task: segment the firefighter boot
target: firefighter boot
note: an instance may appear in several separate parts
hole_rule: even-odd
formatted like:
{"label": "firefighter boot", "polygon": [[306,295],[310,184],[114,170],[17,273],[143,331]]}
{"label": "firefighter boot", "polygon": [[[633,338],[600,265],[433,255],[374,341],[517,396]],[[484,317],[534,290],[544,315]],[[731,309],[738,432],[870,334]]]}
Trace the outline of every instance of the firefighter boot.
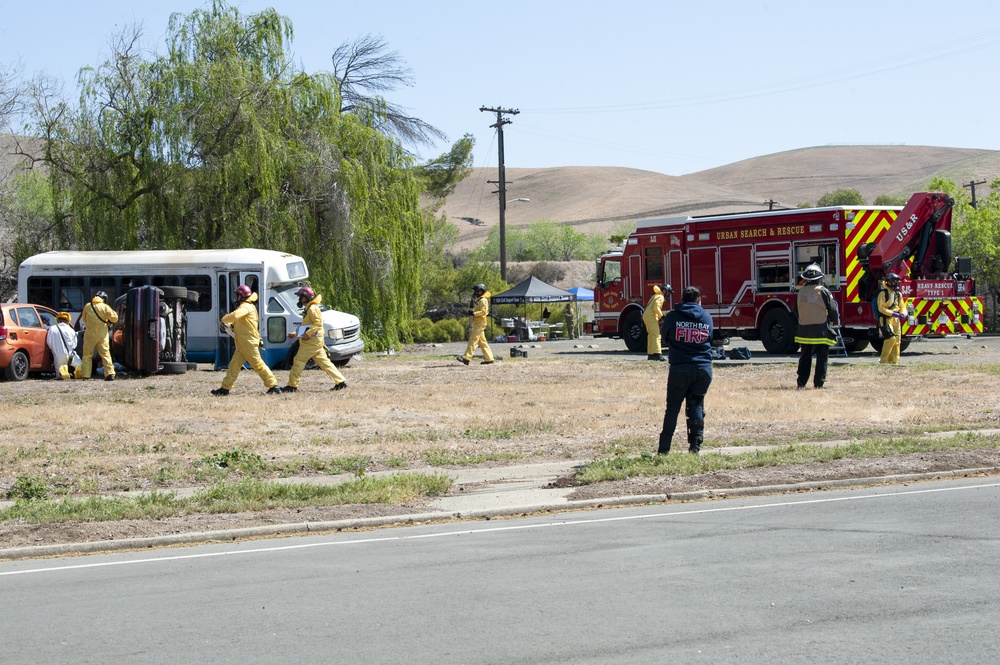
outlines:
{"label": "firefighter boot", "polygon": [[669,453],[671,445],[671,437],[666,435],[666,433],[662,430],[659,436],[658,449],[657,454],[664,455]]}
{"label": "firefighter boot", "polygon": [[689,448],[689,452],[693,454],[699,454],[701,445],[703,441],[703,421],[699,421],[694,419],[687,419],[687,429]]}

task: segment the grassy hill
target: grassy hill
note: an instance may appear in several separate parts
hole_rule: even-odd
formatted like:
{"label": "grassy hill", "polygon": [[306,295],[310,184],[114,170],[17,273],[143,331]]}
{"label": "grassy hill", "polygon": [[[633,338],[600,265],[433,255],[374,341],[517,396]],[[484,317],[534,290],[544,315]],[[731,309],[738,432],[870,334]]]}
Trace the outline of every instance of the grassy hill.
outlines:
{"label": "grassy hill", "polygon": [[[507,226],[520,227],[543,218],[573,226],[581,231],[606,233],[618,226],[653,216],[693,215],[766,209],[768,199],[790,208],[804,202],[815,203],[823,194],[841,188],[855,188],[869,201],[882,194],[903,197],[925,189],[934,176],[943,176],[959,182],[1000,178],[1000,151],[922,146],[827,146],[795,150],[754,158],[683,176],[671,176],[654,172],[615,167],[507,168]],[[497,194],[488,180],[497,181],[497,168],[476,168],[445,202],[444,211],[460,230],[460,247],[471,247],[481,242],[499,221]]]}

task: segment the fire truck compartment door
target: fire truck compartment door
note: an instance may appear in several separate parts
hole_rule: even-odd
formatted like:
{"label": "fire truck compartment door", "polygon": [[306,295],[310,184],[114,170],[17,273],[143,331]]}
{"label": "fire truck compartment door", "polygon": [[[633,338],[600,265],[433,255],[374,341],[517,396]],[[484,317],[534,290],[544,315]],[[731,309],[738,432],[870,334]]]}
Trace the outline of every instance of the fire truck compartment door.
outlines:
{"label": "fire truck compartment door", "polygon": [[692,248],[689,253],[689,266],[690,284],[696,287],[700,290],[702,298],[702,305],[706,307],[719,305],[720,300],[717,259],[718,255],[717,248]]}
{"label": "fire truck compartment door", "polygon": [[642,268],[642,257],[636,253],[629,256],[628,286],[627,286],[629,299],[635,301],[641,301],[643,296],[643,276],[641,272]]}
{"label": "fire truck compartment door", "polygon": [[721,278],[720,288],[721,294],[721,302],[725,304],[753,304],[751,287],[753,283],[753,272],[750,245],[745,246],[725,247],[720,248],[721,258],[720,262]]}

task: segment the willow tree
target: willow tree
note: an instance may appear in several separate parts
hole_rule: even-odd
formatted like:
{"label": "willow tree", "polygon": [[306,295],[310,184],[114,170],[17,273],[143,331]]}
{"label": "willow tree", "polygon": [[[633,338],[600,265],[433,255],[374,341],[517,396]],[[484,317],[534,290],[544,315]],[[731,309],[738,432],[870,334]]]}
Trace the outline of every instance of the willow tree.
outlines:
{"label": "willow tree", "polygon": [[79,108],[39,103],[39,126],[46,142],[56,218],[67,220],[56,242],[63,248],[124,249],[217,248],[251,246],[302,254],[310,263],[313,281],[331,305],[359,313],[367,340],[375,349],[394,344],[418,301],[422,234],[418,187],[412,173],[413,162],[396,139],[379,132],[369,116],[342,113],[337,79],[329,74],[308,74],[297,68],[289,52],[294,31],[289,20],[270,9],[246,16],[221,0],[189,14],[173,14],[168,27],[166,56],[145,58],[137,50],[138,34],[120,38],[111,58],[98,68],[82,70]]}

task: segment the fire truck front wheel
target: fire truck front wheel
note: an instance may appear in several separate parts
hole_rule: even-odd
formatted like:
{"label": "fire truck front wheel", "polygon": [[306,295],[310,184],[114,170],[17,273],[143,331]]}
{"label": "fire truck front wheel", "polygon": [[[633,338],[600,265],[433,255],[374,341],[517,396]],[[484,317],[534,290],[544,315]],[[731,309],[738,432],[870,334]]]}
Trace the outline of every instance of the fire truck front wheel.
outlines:
{"label": "fire truck front wheel", "polygon": [[766,351],[773,354],[787,354],[792,353],[797,349],[794,340],[794,321],[790,313],[783,309],[776,308],[767,312],[761,320],[760,329],[760,338]]}
{"label": "fire truck front wheel", "polygon": [[634,310],[626,316],[622,328],[622,336],[628,349],[633,352],[646,352],[647,336],[645,326],[640,312]]}

